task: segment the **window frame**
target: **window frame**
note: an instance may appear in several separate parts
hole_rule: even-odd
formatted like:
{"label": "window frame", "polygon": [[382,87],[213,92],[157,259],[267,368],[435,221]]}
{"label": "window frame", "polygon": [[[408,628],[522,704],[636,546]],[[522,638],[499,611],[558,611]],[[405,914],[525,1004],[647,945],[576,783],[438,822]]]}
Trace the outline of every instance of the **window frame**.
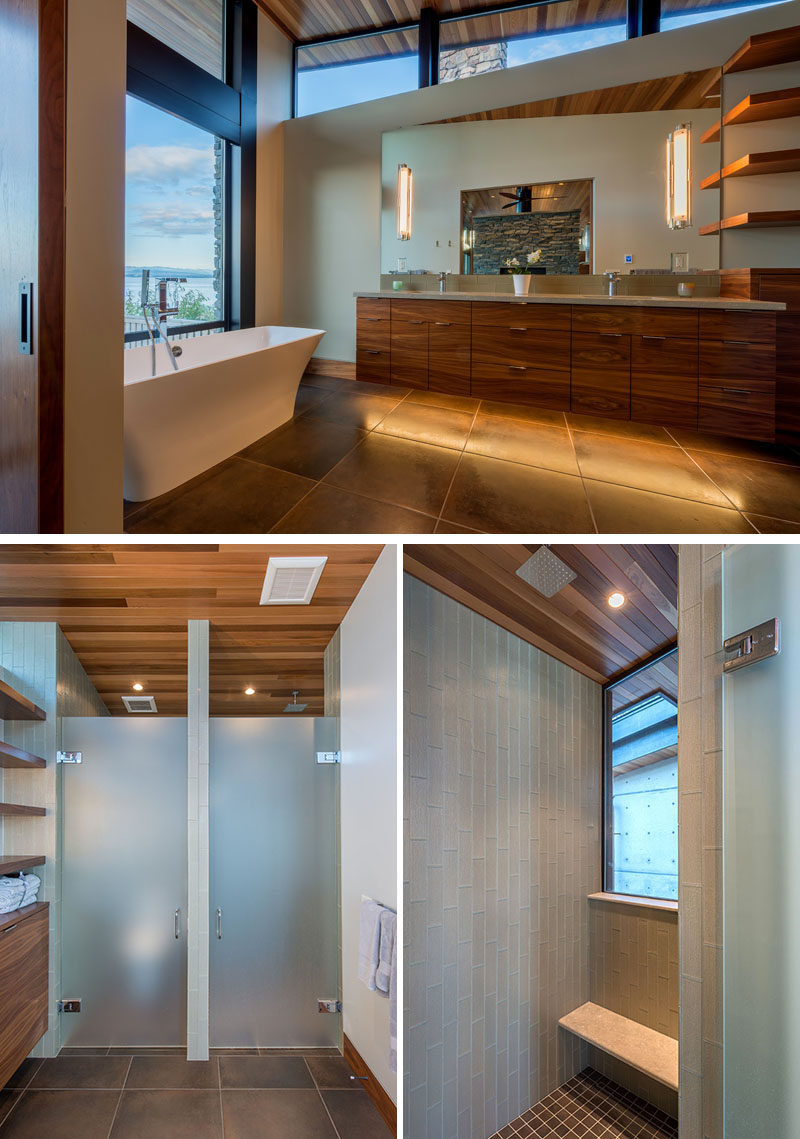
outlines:
{"label": "window frame", "polygon": [[612,761],[613,757],[612,736],[612,701],[614,688],[662,660],[677,653],[678,643],[677,638],[665,647],[651,654],[647,658],[621,673],[617,674],[604,684],[601,689],[602,711],[602,790],[601,797],[603,818],[602,835],[602,892],[620,897],[630,896],[653,902],[674,902],[675,899],[657,898],[647,895],[623,894],[613,889],[614,873],[613,783]]}
{"label": "window frame", "polygon": [[[224,145],[223,206],[224,214],[223,319],[203,324],[204,330],[234,330],[255,326],[256,164],[257,103],[257,49],[258,11],[253,0],[224,0],[224,81],[217,78],[131,22],[127,21],[127,66],[126,93],[220,138]],[[125,340],[146,339],[146,334],[128,334]]]}

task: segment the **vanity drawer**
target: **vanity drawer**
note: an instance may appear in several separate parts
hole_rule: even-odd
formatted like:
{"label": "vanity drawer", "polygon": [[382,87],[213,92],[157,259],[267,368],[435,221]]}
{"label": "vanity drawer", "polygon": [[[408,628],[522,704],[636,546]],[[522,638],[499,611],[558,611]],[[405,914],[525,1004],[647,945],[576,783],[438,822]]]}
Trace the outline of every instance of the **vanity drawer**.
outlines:
{"label": "vanity drawer", "polygon": [[391,358],[389,348],[371,348],[364,347],[359,344],[357,348],[356,375],[357,380],[379,383],[390,384],[391,380],[391,369],[390,364]]}
{"label": "vanity drawer", "polygon": [[701,383],[718,383],[730,381],[742,382],[745,387],[749,381],[772,382],[775,376],[775,343],[739,343],[726,340],[700,340],[699,371]]}
{"label": "vanity drawer", "polygon": [[631,419],[640,422],[662,423],[666,426],[696,428],[698,411],[698,341],[694,339],[682,339],[657,336],[634,336],[632,340],[631,363]]}
{"label": "vanity drawer", "polygon": [[744,343],[755,343],[774,344],[776,327],[775,312],[743,312],[728,310],[701,310],[699,327],[701,338],[724,341],[737,345]]}
{"label": "vanity drawer", "polygon": [[571,409],[576,412],[626,419],[630,417],[631,368],[631,341],[629,336],[604,334],[576,333],[572,338]]}
{"label": "vanity drawer", "polygon": [[520,365],[534,369],[560,369],[569,370],[571,352],[569,331],[544,331],[530,327],[487,327],[478,325],[472,328],[472,358],[475,363]]}
{"label": "vanity drawer", "polygon": [[24,908],[14,914],[1,915],[5,926],[0,932],[0,1007],[3,1011],[0,1027],[0,1088],[4,1085],[48,1028],[48,961],[49,927],[48,910],[46,906],[26,915]]}
{"label": "vanity drawer", "polygon": [[628,335],[640,331],[640,309],[612,305],[604,306],[574,305],[572,313],[572,325],[573,333],[600,333]]}
{"label": "vanity drawer", "polygon": [[393,321],[398,320],[411,323],[421,321],[425,323],[470,324],[470,302],[455,301],[391,299],[391,315]]}
{"label": "vanity drawer", "polygon": [[505,302],[471,302],[473,326],[478,325],[496,329],[516,327],[562,331],[568,332],[571,327],[571,312],[570,305],[528,301],[515,303]]}
{"label": "vanity drawer", "polygon": [[775,435],[775,408],[774,387],[767,384],[734,387],[730,385],[708,385],[700,383],[698,430],[772,442]]}
{"label": "vanity drawer", "polygon": [[471,337],[469,325],[459,324],[447,324],[436,322],[428,326],[428,386],[431,391],[468,396],[470,391]]}
{"label": "vanity drawer", "polygon": [[472,370],[471,393],[473,397],[504,402],[522,403],[557,410],[568,410],[570,405],[570,380],[568,371],[528,368],[522,365],[473,362]]}
{"label": "vanity drawer", "polygon": [[391,324],[391,383],[422,389],[428,389],[428,323],[418,319],[411,321],[398,320],[393,318]]}
{"label": "vanity drawer", "polygon": [[389,319],[377,318],[359,318],[357,325],[357,345],[372,348],[389,348],[391,323]]}
{"label": "vanity drawer", "polygon": [[356,307],[357,319],[367,318],[390,319],[390,300],[387,298],[357,298]]}

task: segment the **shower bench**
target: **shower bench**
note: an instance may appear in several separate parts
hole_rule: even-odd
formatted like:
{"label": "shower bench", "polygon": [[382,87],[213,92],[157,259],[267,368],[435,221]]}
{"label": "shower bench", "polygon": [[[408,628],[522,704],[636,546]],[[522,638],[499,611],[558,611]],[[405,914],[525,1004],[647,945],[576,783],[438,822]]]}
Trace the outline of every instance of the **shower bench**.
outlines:
{"label": "shower bench", "polygon": [[669,1088],[678,1091],[678,1040],[645,1026],[594,1003],[588,1002],[559,1019],[559,1025],[571,1033]]}

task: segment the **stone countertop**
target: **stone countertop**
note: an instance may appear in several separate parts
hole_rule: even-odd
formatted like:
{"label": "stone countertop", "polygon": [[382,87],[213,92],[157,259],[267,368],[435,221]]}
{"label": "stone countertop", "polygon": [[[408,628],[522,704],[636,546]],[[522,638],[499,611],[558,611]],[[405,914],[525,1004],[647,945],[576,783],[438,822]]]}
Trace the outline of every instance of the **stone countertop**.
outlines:
{"label": "stone countertop", "polygon": [[613,296],[578,294],[554,294],[534,293],[524,296],[499,293],[419,291],[401,290],[379,290],[375,291],[360,291],[353,294],[356,298],[386,298],[420,300],[442,300],[496,302],[523,304],[558,303],[568,305],[619,305],[631,307],[683,307],[739,311],[785,311],[786,305],[781,302],[747,300],[719,297],[639,296]]}

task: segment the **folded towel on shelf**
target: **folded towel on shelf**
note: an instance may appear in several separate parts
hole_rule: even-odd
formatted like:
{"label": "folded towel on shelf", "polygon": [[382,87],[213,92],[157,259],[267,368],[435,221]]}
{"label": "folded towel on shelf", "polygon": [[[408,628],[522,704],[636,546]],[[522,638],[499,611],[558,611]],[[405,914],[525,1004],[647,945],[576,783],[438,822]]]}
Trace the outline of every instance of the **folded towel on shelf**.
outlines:
{"label": "folded towel on shelf", "polygon": [[380,927],[380,918],[382,907],[372,899],[362,896],[359,922],[358,977],[370,990],[376,990],[376,975],[379,963]]}
{"label": "folded towel on shelf", "polygon": [[25,894],[25,882],[20,878],[0,877],[0,913],[7,913],[19,908],[23,901]]}
{"label": "folded towel on shelf", "polygon": [[41,882],[38,876],[31,874],[22,875],[22,880],[25,886],[25,894],[20,904],[20,908],[32,904],[36,901]]}
{"label": "folded towel on shelf", "polygon": [[396,933],[397,914],[387,908],[382,908],[380,915],[379,961],[375,979],[376,989],[384,996],[389,997],[392,963]]}

